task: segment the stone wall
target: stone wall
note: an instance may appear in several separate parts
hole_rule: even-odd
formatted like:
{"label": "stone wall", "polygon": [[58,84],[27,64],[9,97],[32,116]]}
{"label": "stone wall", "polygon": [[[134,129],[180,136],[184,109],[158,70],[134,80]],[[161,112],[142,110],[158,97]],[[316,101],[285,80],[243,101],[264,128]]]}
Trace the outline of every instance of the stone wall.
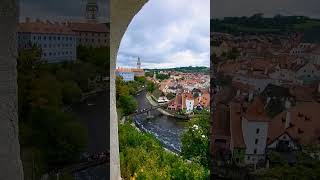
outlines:
{"label": "stone wall", "polygon": [[0,3],[0,180],[23,180],[23,170],[20,158],[20,148],[18,136],[19,136],[18,118],[17,99],[17,79],[16,60],[17,56],[16,39],[16,31],[18,20],[18,0],[1,0]]}
{"label": "stone wall", "polygon": [[111,60],[110,67],[110,179],[115,180],[120,179],[120,167],[119,152],[118,129],[118,119],[116,109],[116,98],[115,81],[116,59],[121,40],[128,26],[132,19],[140,10],[147,1],[148,0],[111,0],[110,5],[110,15],[111,15],[110,19],[111,23],[110,25],[111,29],[110,28],[111,33],[110,50],[110,62]]}

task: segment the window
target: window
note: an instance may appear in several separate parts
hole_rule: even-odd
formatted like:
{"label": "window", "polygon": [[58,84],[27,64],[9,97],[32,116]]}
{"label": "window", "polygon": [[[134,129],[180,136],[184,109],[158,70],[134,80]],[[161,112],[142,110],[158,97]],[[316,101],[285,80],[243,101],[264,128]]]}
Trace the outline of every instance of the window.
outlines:
{"label": "window", "polygon": [[255,144],[258,144],[258,139],[255,139]]}
{"label": "window", "polygon": [[44,36],[43,39],[46,40],[46,36]]}
{"label": "window", "polygon": [[254,154],[257,154],[257,149],[254,149]]}
{"label": "window", "polygon": [[260,130],[258,127],[256,130],[256,134],[259,134]]}
{"label": "window", "polygon": [[49,41],[50,40],[53,38],[49,37]]}

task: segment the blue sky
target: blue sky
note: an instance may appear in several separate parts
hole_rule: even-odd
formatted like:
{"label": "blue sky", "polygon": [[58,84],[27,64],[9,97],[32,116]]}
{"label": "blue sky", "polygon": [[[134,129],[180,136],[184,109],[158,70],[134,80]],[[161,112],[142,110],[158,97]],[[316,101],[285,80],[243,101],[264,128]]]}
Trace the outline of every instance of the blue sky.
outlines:
{"label": "blue sky", "polygon": [[117,67],[135,67],[138,55],[141,59],[143,68],[163,68],[189,66],[205,66],[209,67],[210,63],[210,0],[150,0],[134,18],[130,24],[121,42],[117,58]]}

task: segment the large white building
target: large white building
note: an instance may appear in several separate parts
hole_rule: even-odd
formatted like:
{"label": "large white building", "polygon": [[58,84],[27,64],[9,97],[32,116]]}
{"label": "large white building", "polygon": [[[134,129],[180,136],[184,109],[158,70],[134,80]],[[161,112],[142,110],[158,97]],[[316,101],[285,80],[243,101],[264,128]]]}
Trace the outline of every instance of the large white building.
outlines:
{"label": "large white building", "polygon": [[32,48],[34,45],[42,50],[42,54],[41,59],[46,61],[49,63],[61,62],[66,61],[72,61],[76,60],[76,34],[70,29],[64,25],[56,22],[52,22],[48,21],[44,22],[39,20],[32,22],[27,18],[25,22],[19,24],[18,37],[18,49],[25,49]]}
{"label": "large white building", "polygon": [[125,80],[126,82],[130,81],[134,81],[134,72],[131,71],[131,69],[125,68],[118,68],[116,71],[116,75],[122,77],[124,82]]}

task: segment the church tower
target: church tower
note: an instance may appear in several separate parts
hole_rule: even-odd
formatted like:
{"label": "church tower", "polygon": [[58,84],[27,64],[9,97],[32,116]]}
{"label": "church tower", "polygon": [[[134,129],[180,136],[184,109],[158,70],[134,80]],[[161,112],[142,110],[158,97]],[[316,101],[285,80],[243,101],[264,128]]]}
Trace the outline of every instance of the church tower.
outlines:
{"label": "church tower", "polygon": [[90,21],[96,21],[97,19],[98,9],[99,11],[98,6],[98,5],[96,1],[97,0],[88,0],[86,7],[86,19]]}
{"label": "church tower", "polygon": [[140,57],[138,57],[137,66],[138,69],[141,69],[141,64]]}

